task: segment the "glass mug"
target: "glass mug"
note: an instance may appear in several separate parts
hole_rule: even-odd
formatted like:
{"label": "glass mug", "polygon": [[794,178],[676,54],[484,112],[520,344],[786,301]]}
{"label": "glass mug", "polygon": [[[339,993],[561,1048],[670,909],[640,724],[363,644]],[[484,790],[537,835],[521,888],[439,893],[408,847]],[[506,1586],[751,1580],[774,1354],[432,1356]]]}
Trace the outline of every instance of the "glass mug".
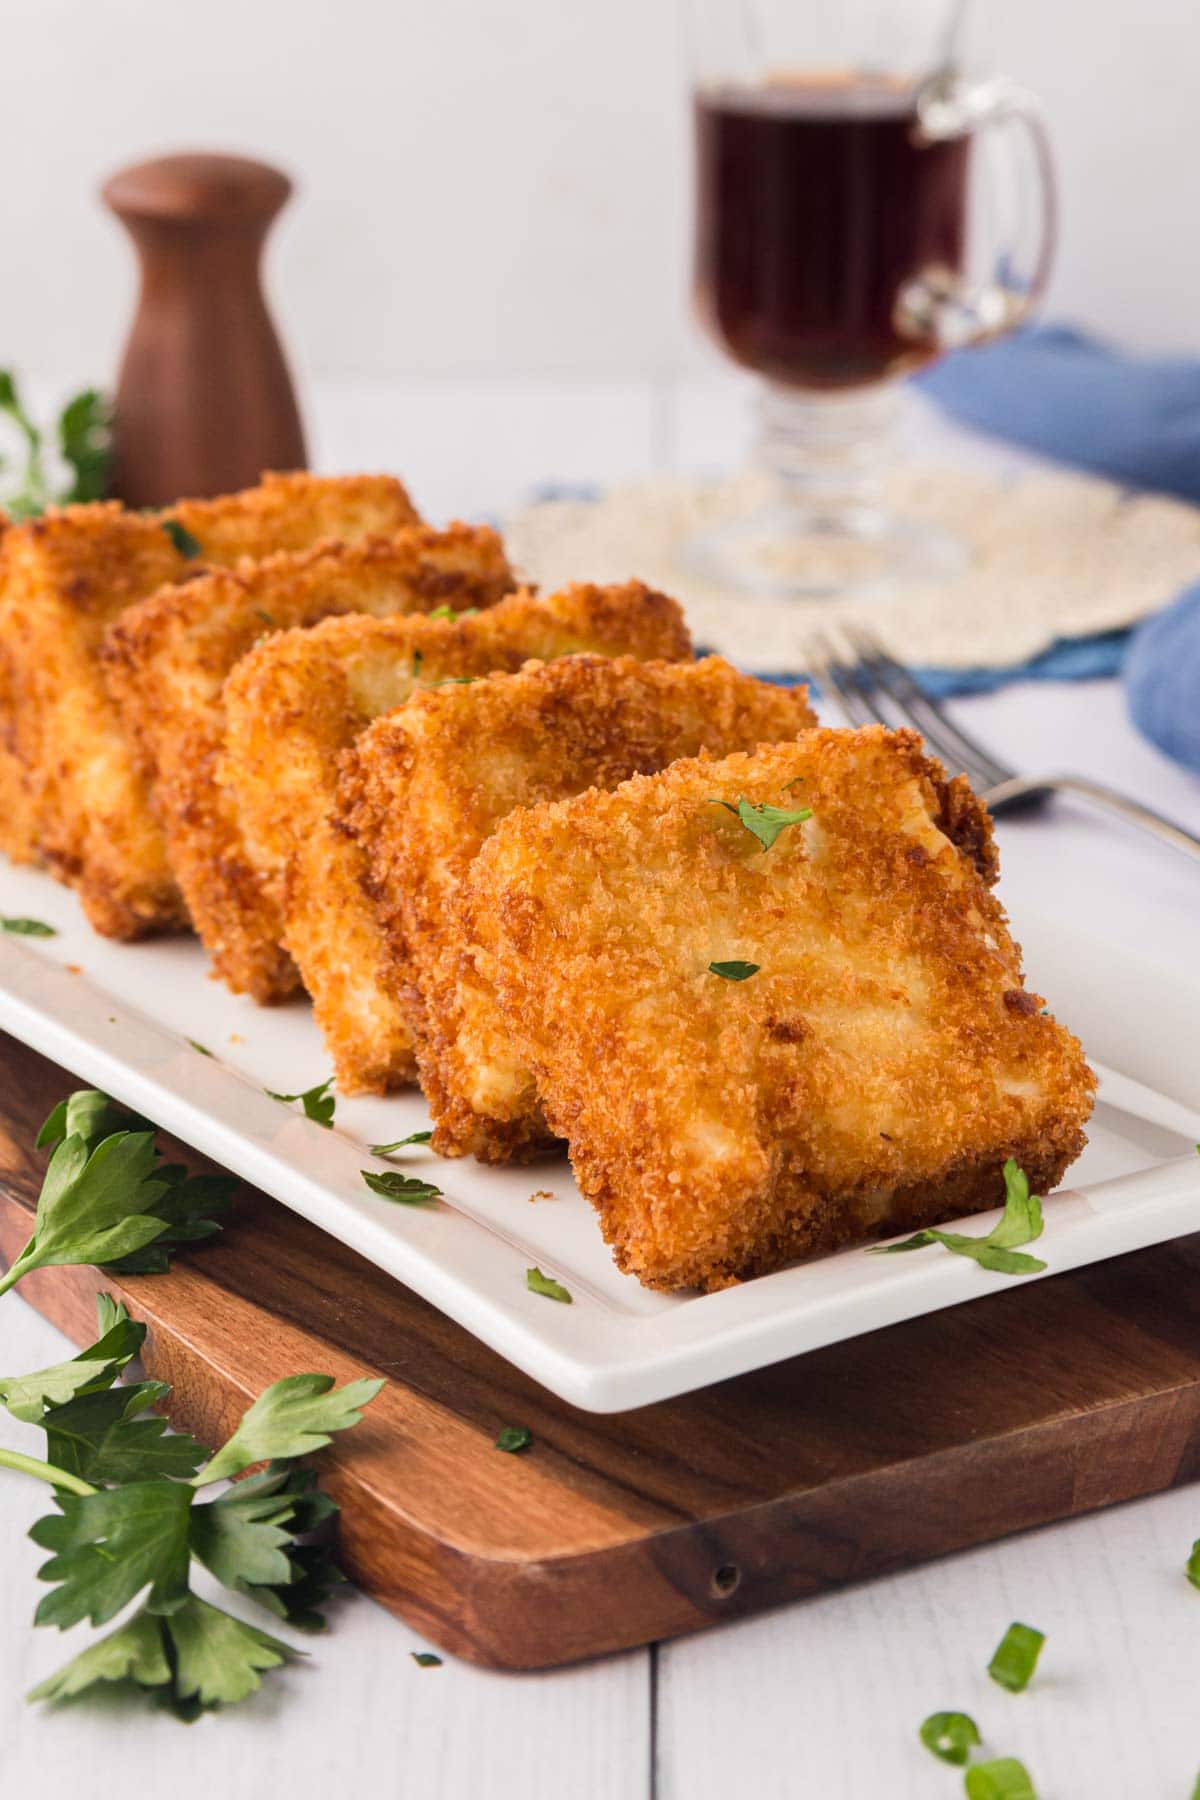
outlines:
{"label": "glass mug", "polygon": [[1034,101],[1004,78],[967,76],[962,69],[965,0],[689,0],[696,165],[695,299],[705,327],[729,356],[764,379],[757,461],[771,472],[775,497],[750,515],[723,523],[691,542],[687,557],[697,571],[727,587],[777,598],[862,593],[899,578],[937,578],[960,570],[967,553],[945,533],[889,514],[882,500],[901,378],[952,349],[996,339],[1026,319],[1045,286],[1054,250],[1055,199],[1049,145]]}

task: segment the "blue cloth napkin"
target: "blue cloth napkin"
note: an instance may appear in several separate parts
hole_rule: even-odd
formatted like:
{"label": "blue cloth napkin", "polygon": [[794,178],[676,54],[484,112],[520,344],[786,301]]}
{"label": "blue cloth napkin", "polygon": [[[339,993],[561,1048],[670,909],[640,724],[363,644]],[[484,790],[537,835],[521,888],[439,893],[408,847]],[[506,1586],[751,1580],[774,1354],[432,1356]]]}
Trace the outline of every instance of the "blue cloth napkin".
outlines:
{"label": "blue cloth napkin", "polygon": [[1200,503],[1200,360],[1179,358],[1133,358],[1066,326],[1030,330],[990,345],[951,355],[917,378],[916,386],[961,423],[996,435],[1051,458],[1135,487],[1154,489]]}
{"label": "blue cloth napkin", "polygon": [[1141,732],[1163,752],[1185,766],[1200,773],[1200,585],[1187,590],[1173,605],[1144,623],[1133,636],[1125,668],[1125,686],[1130,715]]}
{"label": "blue cloth napkin", "polygon": [[[1153,489],[1200,503],[1200,360],[1180,358],[1132,358],[1065,326],[1025,332],[994,345],[951,356],[919,377],[917,385],[956,420],[1057,460],[1139,488]],[[930,671],[927,679],[942,692],[976,691],[1015,678],[1077,679],[1118,673],[1124,664],[1130,714],[1141,731],[1170,757],[1200,770],[1200,590],[1190,588],[1175,604],[1137,629],[1130,644],[1123,633],[1060,642],[1025,668],[969,673],[964,680]]]}

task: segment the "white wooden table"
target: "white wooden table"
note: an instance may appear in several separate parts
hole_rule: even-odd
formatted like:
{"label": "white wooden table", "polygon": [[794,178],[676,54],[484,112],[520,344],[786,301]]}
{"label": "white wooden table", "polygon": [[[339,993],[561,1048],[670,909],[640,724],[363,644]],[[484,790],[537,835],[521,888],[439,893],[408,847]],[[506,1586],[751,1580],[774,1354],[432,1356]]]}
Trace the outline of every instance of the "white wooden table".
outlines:
{"label": "white wooden table", "polygon": [[[961,1778],[918,1745],[915,1728],[931,1710],[965,1709],[977,1719],[992,1753],[1021,1755],[1045,1800],[1187,1800],[1200,1767],[1200,1599],[1181,1572],[1200,1525],[1200,1488],[1167,1494],[648,1651],[541,1677],[491,1674],[454,1661],[423,1671],[408,1656],[423,1641],[372,1603],[354,1596],[337,1610],[334,1629],[251,1704],[187,1728],[120,1698],[48,1714],[25,1707],[20,1695],[74,1650],[73,1639],[31,1628],[40,1553],[23,1534],[46,1506],[44,1489],[0,1474],[0,1794],[24,1800],[67,1800],[97,1787],[177,1800],[321,1800],[338,1793],[427,1800],[901,1800],[962,1793]],[[433,515],[499,509],[539,480],[606,480],[658,466],[731,463],[740,451],[742,424],[730,389],[668,391],[635,385],[607,390],[440,390],[371,396],[330,390],[319,397],[319,456],[326,467],[395,467],[411,475],[419,502]],[[1124,941],[1167,968],[1195,972],[1200,939],[1200,869],[1154,844],[1064,805],[1052,816],[1002,825],[1003,891],[1018,914],[1022,899]],[[1200,830],[1200,781],[1170,766],[1133,734],[1114,683],[1026,685],[960,704],[963,721],[1026,768],[1066,767],[1108,778]],[[985,1662],[1011,1618],[1037,1624],[1049,1637],[1034,1689],[1014,1698],[987,1680]],[[0,1369],[22,1371],[64,1355],[64,1341],[14,1295],[0,1301]],[[0,1441],[18,1443],[20,1429],[3,1417]]]}

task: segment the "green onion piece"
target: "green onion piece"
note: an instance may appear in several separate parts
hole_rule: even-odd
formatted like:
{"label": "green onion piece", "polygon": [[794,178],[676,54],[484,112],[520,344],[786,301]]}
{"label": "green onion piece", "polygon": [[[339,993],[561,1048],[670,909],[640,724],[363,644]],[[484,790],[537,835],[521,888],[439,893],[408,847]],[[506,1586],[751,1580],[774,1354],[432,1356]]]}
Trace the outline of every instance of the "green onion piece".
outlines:
{"label": "green onion piece", "polygon": [[1013,1693],[1023,1692],[1032,1677],[1045,1640],[1044,1634],[1037,1629],[1016,1621],[1008,1627],[987,1668],[992,1679]]}
{"label": "green onion piece", "polygon": [[1185,1570],[1188,1580],[1200,1590],[1200,1538],[1193,1545]]}
{"label": "green onion piece", "polygon": [[533,1441],[531,1432],[525,1427],[508,1426],[501,1430],[495,1441],[495,1448],[502,1451],[515,1454],[523,1451],[531,1446]]}
{"label": "green onion piece", "polygon": [[976,1723],[967,1715],[960,1712],[937,1712],[925,1719],[919,1728],[920,1741],[939,1759],[957,1766],[965,1766],[968,1761],[971,1747],[979,1745],[981,1740]]}
{"label": "green onion piece", "polygon": [[1029,1773],[1021,1762],[1013,1758],[1001,1758],[974,1765],[965,1775],[965,1790],[968,1800],[1038,1800]]}

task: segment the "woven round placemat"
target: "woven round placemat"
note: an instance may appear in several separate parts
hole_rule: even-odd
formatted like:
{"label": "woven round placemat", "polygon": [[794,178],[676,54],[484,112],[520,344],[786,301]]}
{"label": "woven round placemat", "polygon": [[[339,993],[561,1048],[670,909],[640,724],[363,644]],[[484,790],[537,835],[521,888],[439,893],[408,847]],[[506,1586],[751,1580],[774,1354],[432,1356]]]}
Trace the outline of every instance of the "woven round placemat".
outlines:
{"label": "woven round placemat", "polygon": [[803,671],[805,644],[812,634],[838,622],[867,621],[889,651],[909,664],[954,670],[1021,666],[1057,642],[1126,627],[1159,608],[1200,575],[1200,508],[1159,496],[1135,494],[1102,480],[1057,470],[1025,469],[1002,475],[940,463],[910,461],[895,471],[889,483],[888,502],[900,514],[933,521],[962,540],[969,552],[964,570],[948,579],[895,586],[868,599],[779,601],[757,599],[713,585],[689,570],[681,552],[696,532],[751,508],[766,495],[765,478],[753,472],[718,486],[670,476],[619,486],[595,501],[548,500],[522,508],[505,525],[510,552],[524,577],[549,589],[573,580],[612,581],[638,577],[682,600],[696,641],[762,673]]}

